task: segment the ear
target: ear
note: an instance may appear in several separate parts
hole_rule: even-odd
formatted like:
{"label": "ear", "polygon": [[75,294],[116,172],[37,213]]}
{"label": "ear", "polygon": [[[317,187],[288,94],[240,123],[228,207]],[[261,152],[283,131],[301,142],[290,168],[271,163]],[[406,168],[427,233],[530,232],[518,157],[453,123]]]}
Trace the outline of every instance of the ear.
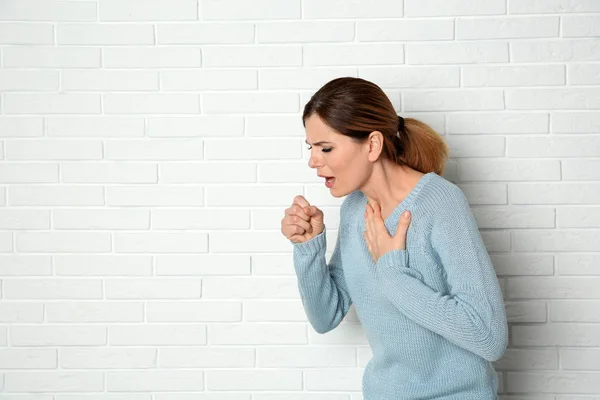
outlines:
{"label": "ear", "polygon": [[384,144],[384,137],[382,133],[378,131],[373,131],[369,136],[367,140],[368,150],[368,157],[369,161],[374,162],[378,160],[383,150]]}

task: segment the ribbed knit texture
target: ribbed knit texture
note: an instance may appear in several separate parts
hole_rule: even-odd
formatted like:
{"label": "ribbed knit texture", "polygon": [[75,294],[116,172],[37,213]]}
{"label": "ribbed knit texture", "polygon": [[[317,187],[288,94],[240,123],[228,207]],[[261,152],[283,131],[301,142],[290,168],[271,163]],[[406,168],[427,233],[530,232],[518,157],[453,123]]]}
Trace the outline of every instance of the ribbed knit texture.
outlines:
{"label": "ribbed knit texture", "polygon": [[384,222],[391,235],[395,234],[401,214],[406,210],[411,211],[412,217],[407,236],[406,250],[394,250],[384,254],[374,264],[362,233],[366,230],[364,213],[367,200],[362,192],[356,191],[346,196],[341,206],[338,239],[329,263],[326,262],[326,231],[304,243],[294,243],[294,264],[303,305],[312,327],[319,333],[326,333],[339,325],[353,303],[373,352],[373,357],[366,366],[362,383],[364,400],[409,400],[413,399],[476,400],[497,399],[498,378],[491,362],[500,358],[507,346],[507,321],[501,290],[492,264],[467,201],[460,188],[434,172],[423,176],[417,185]]}

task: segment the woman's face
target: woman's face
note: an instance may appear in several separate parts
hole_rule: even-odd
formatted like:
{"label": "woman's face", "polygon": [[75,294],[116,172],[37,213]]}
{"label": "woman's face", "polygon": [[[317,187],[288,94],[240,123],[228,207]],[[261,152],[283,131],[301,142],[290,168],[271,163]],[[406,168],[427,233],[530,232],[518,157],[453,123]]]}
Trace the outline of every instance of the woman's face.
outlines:
{"label": "woman's face", "polygon": [[325,185],[330,189],[331,194],[335,197],[342,197],[360,188],[367,179],[371,169],[371,164],[367,160],[368,145],[358,143],[351,138],[338,133],[324,123],[316,113],[305,120],[306,132],[306,141],[309,146],[310,152],[309,167],[316,169],[318,175],[323,177]]}

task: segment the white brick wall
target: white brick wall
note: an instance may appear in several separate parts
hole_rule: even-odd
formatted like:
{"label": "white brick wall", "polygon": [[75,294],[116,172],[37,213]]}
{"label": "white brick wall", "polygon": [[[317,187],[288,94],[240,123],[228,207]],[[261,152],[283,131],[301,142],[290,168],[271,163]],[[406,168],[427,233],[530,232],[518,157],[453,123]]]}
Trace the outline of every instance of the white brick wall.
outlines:
{"label": "white brick wall", "polygon": [[600,79],[600,2],[593,0],[255,0],[1,0],[0,5],[0,388],[3,400],[360,400],[360,382],[371,353],[354,309],[336,330],[322,336],[310,329],[299,298],[289,244],[278,231],[283,211],[298,193],[324,209],[331,249],[337,233],[340,199],[333,198],[309,168],[300,115],[309,96],[325,82],[339,76],[363,77],[381,85],[401,114],[425,120],[444,136],[452,151],[446,177],[461,186],[471,204],[503,289],[510,326],[510,346],[498,363],[501,400],[592,400],[600,398]]}

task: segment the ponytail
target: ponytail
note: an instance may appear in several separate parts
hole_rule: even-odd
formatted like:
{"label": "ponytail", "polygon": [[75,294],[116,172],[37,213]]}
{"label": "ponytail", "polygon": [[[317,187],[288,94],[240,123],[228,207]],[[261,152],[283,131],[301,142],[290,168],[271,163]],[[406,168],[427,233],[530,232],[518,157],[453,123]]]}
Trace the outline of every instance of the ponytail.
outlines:
{"label": "ponytail", "polygon": [[444,140],[438,133],[425,123],[416,119],[410,118],[404,118],[403,128],[399,135],[402,145],[396,148],[403,150],[396,153],[395,161],[399,164],[408,166],[423,173],[434,172],[439,175],[443,174],[448,156],[449,150]]}

